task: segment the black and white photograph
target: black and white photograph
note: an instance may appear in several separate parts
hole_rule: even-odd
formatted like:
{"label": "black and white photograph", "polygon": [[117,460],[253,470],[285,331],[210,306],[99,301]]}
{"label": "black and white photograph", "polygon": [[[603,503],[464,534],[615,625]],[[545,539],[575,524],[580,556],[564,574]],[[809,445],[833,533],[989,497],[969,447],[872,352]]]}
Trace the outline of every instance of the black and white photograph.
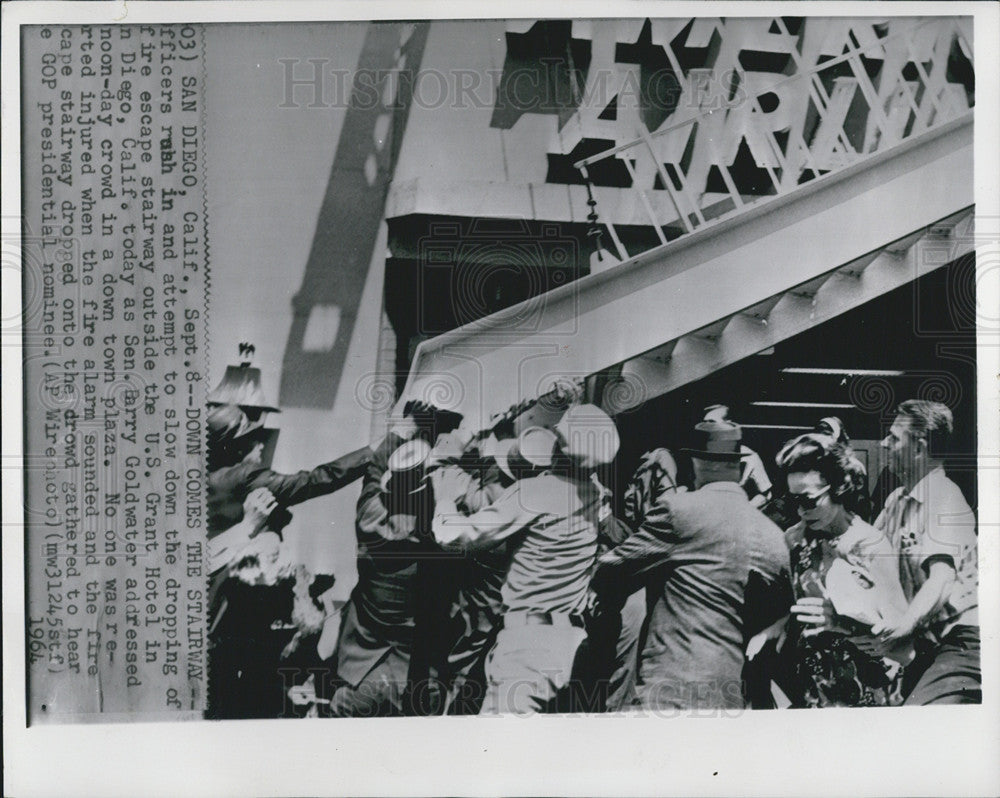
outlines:
{"label": "black and white photograph", "polygon": [[[997,783],[998,336],[997,5],[982,3],[753,3],[491,8],[245,3],[11,4],[4,4],[4,688],[6,758],[22,794],[177,794],[409,794],[991,794]],[[116,759],[132,744],[178,752],[163,780],[106,780],[84,761],[63,793],[42,766],[44,739],[104,745]]]}

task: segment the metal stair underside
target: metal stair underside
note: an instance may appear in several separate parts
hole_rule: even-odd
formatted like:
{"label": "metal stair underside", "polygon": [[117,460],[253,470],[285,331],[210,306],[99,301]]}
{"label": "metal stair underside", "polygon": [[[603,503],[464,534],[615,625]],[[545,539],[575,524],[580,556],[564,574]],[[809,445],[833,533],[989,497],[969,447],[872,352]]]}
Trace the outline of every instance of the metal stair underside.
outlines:
{"label": "metal stair underside", "polygon": [[416,351],[404,394],[407,398],[446,399],[476,427],[521,400],[541,395],[560,377],[584,377],[619,367],[628,389],[611,392],[606,409],[617,413],[692,381],[882,295],[970,252],[974,249],[972,127],[971,112],[780,196],[705,226],[618,265],[422,343]]}
{"label": "metal stair underside", "polygon": [[632,408],[653,397],[661,395],[774,345],[874,299],[971,252],[973,248],[973,210],[971,206],[940,222],[830,271],[820,277],[800,284],[623,363],[620,377],[627,385],[605,396],[605,409],[613,414]]}

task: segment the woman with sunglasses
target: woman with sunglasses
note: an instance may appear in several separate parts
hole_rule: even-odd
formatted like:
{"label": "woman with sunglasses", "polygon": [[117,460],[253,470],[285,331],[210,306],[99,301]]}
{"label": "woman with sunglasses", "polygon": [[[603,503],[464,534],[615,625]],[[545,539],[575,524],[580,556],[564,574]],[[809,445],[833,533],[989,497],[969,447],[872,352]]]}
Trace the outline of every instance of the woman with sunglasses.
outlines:
{"label": "woman with sunglasses", "polygon": [[787,482],[788,499],[796,509],[800,520],[785,533],[790,552],[795,603],[791,609],[791,633],[796,638],[796,665],[801,684],[803,703],[808,706],[879,706],[897,703],[900,663],[886,655],[905,660],[902,653],[879,651],[869,633],[872,624],[905,611],[906,602],[898,576],[898,559],[888,539],[858,515],[857,509],[865,494],[865,470],[851,449],[831,436],[811,432],[788,442],[775,459]]}

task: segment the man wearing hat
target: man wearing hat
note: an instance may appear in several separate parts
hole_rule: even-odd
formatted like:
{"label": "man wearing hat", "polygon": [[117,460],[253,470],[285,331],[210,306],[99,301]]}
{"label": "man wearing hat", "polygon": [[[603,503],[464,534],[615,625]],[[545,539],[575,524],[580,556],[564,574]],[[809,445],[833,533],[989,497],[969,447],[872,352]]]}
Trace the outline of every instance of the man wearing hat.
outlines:
{"label": "man wearing hat", "polygon": [[337,647],[336,679],[329,709],[331,715],[341,717],[403,715],[403,698],[407,684],[415,627],[415,584],[418,562],[429,547],[416,536],[419,520],[414,513],[390,512],[383,488],[387,485],[388,459],[405,439],[392,433],[376,450],[366,472],[357,506],[356,522],[358,579],[345,609]]}
{"label": "man wearing hat", "polygon": [[[759,454],[741,442],[740,449],[740,475],[739,484],[743,488],[754,507],[761,508],[770,500],[773,486],[763,462]],[[721,404],[710,405],[705,409],[703,421],[732,421],[729,417],[729,407]]]}
{"label": "man wearing hat", "polygon": [[291,474],[282,474],[265,467],[259,459],[263,445],[258,436],[263,430],[262,421],[252,422],[240,407],[230,404],[211,408],[207,416],[208,438],[208,466],[209,470],[207,500],[209,539],[242,520],[244,501],[251,492],[260,488],[267,488],[280,507],[287,507],[314,498],[335,492],[361,477],[372,454],[371,448],[364,447],[327,463]]}
{"label": "man wearing hat", "polygon": [[782,616],[791,604],[787,549],[780,529],[752,506],[739,484],[741,428],[731,421],[713,420],[696,424],[697,448],[685,450],[692,459],[696,490],[685,493],[664,493],[648,512],[634,535],[599,559],[593,583],[599,593],[629,591],[646,579],[651,607],[648,634],[640,662],[638,694],[643,707],[654,709],[737,709],[745,706],[741,675],[748,638]]}
{"label": "man wearing hat", "polygon": [[[601,493],[589,477],[597,467],[612,461],[619,447],[618,434],[612,419],[594,405],[578,405],[567,410],[559,424],[545,435],[536,431],[512,460],[524,460],[543,471],[521,477],[495,503],[466,517],[455,504],[466,485],[444,470],[431,475],[436,502],[432,528],[435,537],[443,547],[468,551],[491,549],[510,541],[510,561],[501,590],[503,622],[486,660],[487,694],[480,714],[525,713],[554,710],[569,684],[576,653],[585,637],[584,613],[587,606],[589,578],[596,557]],[[544,467],[546,446],[551,463]]]}
{"label": "man wearing hat", "polygon": [[328,713],[337,717],[395,716],[426,713],[427,648],[421,644],[421,635],[436,632],[426,624],[427,602],[436,603],[437,593],[428,597],[420,569],[421,563],[433,563],[435,547],[429,536],[429,491],[421,478],[429,458],[436,455],[426,438],[441,428],[438,409],[422,402],[402,402],[393,410],[387,435],[374,450],[364,474],[355,520],[358,578],[345,609],[337,647],[337,659]]}

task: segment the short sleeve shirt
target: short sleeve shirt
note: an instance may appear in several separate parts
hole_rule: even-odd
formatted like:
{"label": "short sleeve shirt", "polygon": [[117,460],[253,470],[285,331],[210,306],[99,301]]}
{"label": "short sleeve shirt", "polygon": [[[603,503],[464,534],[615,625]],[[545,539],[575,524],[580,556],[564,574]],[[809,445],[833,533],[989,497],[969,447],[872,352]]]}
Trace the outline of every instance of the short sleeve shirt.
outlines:
{"label": "short sleeve shirt", "polygon": [[751,499],[758,495],[767,496],[773,487],[762,460],[758,454],[748,447],[741,445],[741,473],[740,484],[744,489],[747,495]]}
{"label": "short sleeve shirt", "polygon": [[903,486],[890,494],[875,526],[884,531],[898,553],[900,560],[900,579],[907,598],[910,602],[926,581],[930,565],[937,560],[949,561],[956,570],[956,579],[946,603],[932,622],[932,629],[943,635],[957,624],[978,626],[978,575],[976,518],[957,485],[946,477],[943,468],[938,467],[930,472],[908,492]]}

